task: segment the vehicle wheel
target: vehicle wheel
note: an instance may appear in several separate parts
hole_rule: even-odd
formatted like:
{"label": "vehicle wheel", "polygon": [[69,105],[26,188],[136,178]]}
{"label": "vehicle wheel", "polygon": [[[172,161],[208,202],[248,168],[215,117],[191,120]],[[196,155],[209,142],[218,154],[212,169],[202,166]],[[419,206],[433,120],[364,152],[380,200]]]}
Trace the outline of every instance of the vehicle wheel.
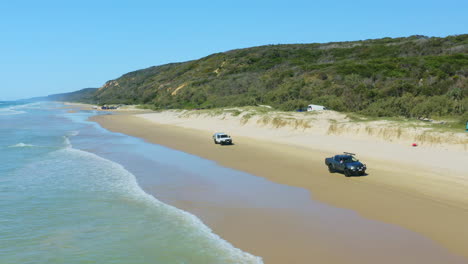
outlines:
{"label": "vehicle wheel", "polygon": [[330,173],[334,173],[335,171],[335,170],[331,164],[328,164],[328,169]]}
{"label": "vehicle wheel", "polygon": [[219,144],[215,141],[217,140],[214,140],[214,144]]}
{"label": "vehicle wheel", "polygon": [[351,176],[351,172],[349,170],[345,169],[344,171],[344,175],[347,177],[350,177]]}

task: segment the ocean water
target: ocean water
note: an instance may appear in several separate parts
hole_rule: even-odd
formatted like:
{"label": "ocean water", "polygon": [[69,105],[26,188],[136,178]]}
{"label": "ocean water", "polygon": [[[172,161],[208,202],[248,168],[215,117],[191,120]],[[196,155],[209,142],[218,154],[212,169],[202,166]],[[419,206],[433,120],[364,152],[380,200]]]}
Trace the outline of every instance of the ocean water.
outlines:
{"label": "ocean water", "polygon": [[[147,158],[157,164],[158,157],[167,159],[170,153],[130,137],[106,131],[94,123],[86,121],[90,115],[102,114],[94,111],[73,113],[58,103],[32,103],[0,102],[0,264],[35,263],[133,263],[262,263],[262,259],[234,247],[214,233],[195,216],[160,201],[144,192],[138,184],[134,174],[124,167],[126,158],[120,154],[126,149],[130,152],[144,152]],[[155,176],[165,172],[161,164],[161,170],[154,170]],[[185,165],[197,168],[197,162]]]}

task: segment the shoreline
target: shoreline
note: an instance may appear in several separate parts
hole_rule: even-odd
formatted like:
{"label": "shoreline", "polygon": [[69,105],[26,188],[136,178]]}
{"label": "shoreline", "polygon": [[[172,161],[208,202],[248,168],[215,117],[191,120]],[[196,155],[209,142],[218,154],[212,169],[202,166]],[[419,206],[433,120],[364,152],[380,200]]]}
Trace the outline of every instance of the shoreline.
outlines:
{"label": "shoreline", "polygon": [[[292,145],[268,142],[246,137],[235,136],[235,146],[224,148],[213,148],[210,138],[211,132],[158,123],[128,113],[128,114],[98,116],[91,118],[106,129],[142,138],[150,142],[162,145],[215,161],[223,166],[232,168],[265,178],[277,183],[304,188],[310,191],[313,199],[336,207],[352,209],[363,217],[397,225],[418,233],[435,241],[456,254],[468,258],[465,248],[468,244],[468,232],[464,227],[468,220],[467,203],[455,195],[447,199],[442,199],[429,188],[414,190],[414,184],[418,184],[417,180],[405,188],[399,186],[408,184],[408,180],[399,185],[391,184],[381,181],[381,177],[394,177],[395,172],[403,175],[396,179],[401,179],[408,176],[405,165],[400,164],[399,169],[380,163],[372,169],[369,177],[354,177],[348,180],[338,175],[328,175],[322,159],[330,153]],[[443,185],[438,182],[443,191],[454,190],[457,195],[460,190],[450,182]],[[226,237],[228,241],[233,241],[235,245],[246,238],[237,238],[234,231]],[[422,178],[431,177],[431,171],[426,171],[417,175]],[[286,171],[292,171],[295,175],[278,175]],[[220,234],[225,238],[226,231],[221,229]],[[311,176],[310,171],[318,172]],[[152,132],[159,136],[151,136]],[[242,147],[242,155],[238,155]]]}

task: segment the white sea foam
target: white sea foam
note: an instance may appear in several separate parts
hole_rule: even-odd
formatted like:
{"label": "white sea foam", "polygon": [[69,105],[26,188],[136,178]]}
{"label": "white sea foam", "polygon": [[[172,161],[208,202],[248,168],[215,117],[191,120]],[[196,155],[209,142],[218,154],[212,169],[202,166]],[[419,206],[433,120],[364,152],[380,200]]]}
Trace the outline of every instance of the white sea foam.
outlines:
{"label": "white sea foam", "polygon": [[43,108],[42,105],[44,103],[40,102],[36,102],[34,103],[30,103],[18,105],[12,106],[13,109],[41,109]]}
{"label": "white sea foam", "polygon": [[[15,200],[11,199],[14,213],[23,205],[25,210],[19,217],[36,213],[45,216],[43,220],[33,217],[25,223],[18,221],[18,230],[27,230],[24,234],[32,236],[27,243],[34,245],[25,249],[29,254],[19,254],[28,261],[5,261],[9,263],[21,263],[34,262],[38,255],[44,259],[57,252],[57,247],[49,241],[56,241],[57,245],[65,245],[68,249],[60,252],[67,256],[74,245],[81,255],[90,252],[88,259],[98,256],[91,253],[95,248],[88,249],[85,245],[82,249],[78,246],[89,243],[81,232],[72,238],[53,237],[54,232],[72,234],[82,226],[86,229],[87,225],[77,224],[79,220],[69,209],[74,208],[83,209],[76,212],[76,216],[87,215],[89,208],[102,209],[103,214],[98,214],[99,217],[90,218],[99,224],[91,224],[90,229],[112,237],[112,219],[106,217],[111,216],[117,218],[122,215],[113,214],[114,205],[118,214],[129,207],[135,214],[128,216],[123,213],[121,219],[114,221],[128,226],[141,224],[152,236],[146,239],[150,241],[149,245],[158,245],[162,251],[166,250],[166,236],[177,243],[167,249],[176,252],[187,252],[187,258],[178,258],[177,262],[160,262],[164,263],[262,263],[262,259],[236,248],[215,234],[194,215],[163,203],[143,191],[138,184],[135,177],[121,165],[88,152],[74,149],[70,141],[70,137],[78,135],[79,131],[70,131],[63,136],[60,149],[56,150],[57,146],[40,148],[51,148],[50,152],[46,149],[40,156],[33,153],[24,160],[19,167],[11,172],[8,179],[14,181],[13,188],[16,194],[24,194],[26,203],[15,204]],[[51,240],[35,239],[46,236],[35,224],[45,220],[45,228],[50,228]],[[198,259],[215,259],[220,261],[202,262],[190,262],[190,254],[198,254]],[[21,142],[10,147],[14,148],[29,147],[40,147]],[[47,213],[40,212],[41,205],[49,212],[66,212],[47,217]],[[61,204],[72,200],[74,204],[70,208]],[[127,222],[124,217],[130,217],[139,221]],[[113,248],[113,243],[101,243],[106,247]],[[19,111],[25,107],[9,109],[9,111]],[[162,258],[171,253],[162,252]],[[104,218],[106,222],[100,222],[99,216]],[[67,225],[66,221],[70,221],[74,225]],[[0,203],[3,201],[9,203],[6,199],[0,199]],[[27,249],[40,249],[35,252]],[[166,227],[171,230],[164,233]],[[101,241],[99,236],[94,240]],[[75,206],[82,203],[83,207]],[[178,242],[184,246],[179,247]],[[88,214],[92,217],[97,215]],[[59,207],[55,208],[57,202]],[[21,252],[19,248],[14,249]],[[158,228],[162,228],[160,233]]]}
{"label": "white sea foam", "polygon": [[77,136],[79,133],[79,131],[69,131],[67,134],[67,136]]}
{"label": "white sea foam", "polygon": [[75,136],[77,136],[79,133],[79,131],[68,131],[66,134],[66,136],[63,136],[64,140],[65,149],[66,148],[72,148],[72,143],[71,145],[70,137]]}
{"label": "white sea foam", "polygon": [[7,115],[15,115],[27,113],[24,111],[20,111],[16,110],[12,107],[10,107],[8,108],[0,109],[0,116],[2,115],[6,116]]}
{"label": "white sea foam", "polygon": [[68,136],[63,136],[64,140],[65,149],[66,148],[72,148],[72,145]]}
{"label": "white sea foam", "polygon": [[91,153],[75,149],[70,147],[56,152],[56,154],[67,153],[79,158],[95,164],[94,168],[96,171],[95,176],[100,178],[95,180],[86,187],[88,190],[93,189],[103,194],[108,192],[113,193],[118,193],[120,197],[122,195],[127,199],[142,202],[148,206],[161,209],[168,215],[172,222],[177,224],[177,226],[184,229],[188,229],[195,232],[186,233],[187,239],[193,239],[195,243],[200,236],[206,239],[211,244],[222,251],[224,263],[264,263],[260,257],[254,256],[235,247],[225,240],[220,237],[216,234],[198,218],[195,215],[159,201],[153,196],[148,194],[142,190],[138,184],[134,175],[128,171],[121,165],[112,161],[103,158]]}
{"label": "white sea foam", "polygon": [[20,105],[15,105],[4,108],[0,108],[0,115],[13,115],[24,114],[26,113],[25,109],[43,109],[42,103],[38,102],[39,103],[31,103]]}
{"label": "white sea foam", "polygon": [[[235,247],[217,235],[197,217],[192,214],[166,204],[143,191],[138,184],[135,176],[119,164],[91,153],[69,147],[48,153],[35,162],[29,164],[14,172],[22,177],[16,177],[19,181],[14,187],[19,191],[24,190],[24,193],[37,194],[53,197],[58,193],[63,200],[70,199],[69,193],[75,202],[82,198],[86,204],[86,197],[90,197],[91,201],[98,204],[102,201],[104,211],[108,202],[112,211],[121,209],[111,208],[115,203],[130,208],[137,208],[135,212],[141,212],[141,219],[136,218],[140,225],[144,225],[148,234],[155,234],[155,244],[160,246],[161,254],[165,254],[165,247],[170,243],[169,249],[174,250],[173,254],[181,253],[186,255],[177,259],[182,260],[193,257],[199,260],[191,263],[221,263],[230,264],[241,263],[252,264],[263,263],[261,258],[254,256]],[[133,213],[131,217],[137,217]],[[182,261],[176,263],[187,263]],[[123,218],[128,217],[122,214]],[[67,142],[68,137],[64,137]]]}
{"label": "white sea foam", "polygon": [[14,145],[8,146],[11,148],[16,148],[31,147],[35,147],[35,145],[30,144],[26,144],[21,142],[19,143]]}

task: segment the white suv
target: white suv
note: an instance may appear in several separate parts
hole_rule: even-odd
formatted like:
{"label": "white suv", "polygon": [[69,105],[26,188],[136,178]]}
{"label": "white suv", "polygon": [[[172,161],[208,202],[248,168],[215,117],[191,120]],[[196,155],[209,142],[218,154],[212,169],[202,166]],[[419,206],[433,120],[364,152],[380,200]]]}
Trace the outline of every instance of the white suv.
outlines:
{"label": "white suv", "polygon": [[230,136],[224,133],[216,133],[213,135],[213,139],[215,144],[219,144],[223,145],[230,144],[228,145],[232,144],[232,140]]}

